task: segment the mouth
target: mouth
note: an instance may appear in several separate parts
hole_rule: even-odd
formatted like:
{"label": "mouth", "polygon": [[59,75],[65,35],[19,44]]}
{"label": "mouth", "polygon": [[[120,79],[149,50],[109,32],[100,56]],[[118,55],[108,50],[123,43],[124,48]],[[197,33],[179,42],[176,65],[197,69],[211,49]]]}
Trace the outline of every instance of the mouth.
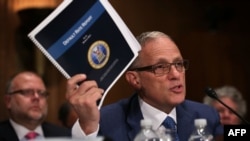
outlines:
{"label": "mouth", "polygon": [[183,91],[183,85],[177,85],[169,89],[173,92],[176,93],[182,93]]}
{"label": "mouth", "polygon": [[32,109],[30,110],[35,111],[41,111],[41,108],[38,106],[34,106],[30,108]]}

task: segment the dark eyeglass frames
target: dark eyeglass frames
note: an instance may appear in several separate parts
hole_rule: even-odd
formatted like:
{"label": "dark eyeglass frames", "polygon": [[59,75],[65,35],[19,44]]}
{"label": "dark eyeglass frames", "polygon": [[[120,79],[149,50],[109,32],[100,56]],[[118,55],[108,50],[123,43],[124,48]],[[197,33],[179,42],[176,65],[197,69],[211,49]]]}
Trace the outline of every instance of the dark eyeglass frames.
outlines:
{"label": "dark eyeglass frames", "polygon": [[187,60],[179,60],[181,61],[177,61],[172,63],[161,63],[153,65],[142,67],[131,69],[131,71],[148,71],[153,73],[157,76],[160,76],[166,74],[170,72],[172,64],[174,67],[175,65],[176,70],[180,72],[184,72],[183,71],[188,69],[189,65],[189,61]]}
{"label": "dark eyeglass frames", "polygon": [[19,90],[18,90],[11,92],[7,93],[11,95],[16,94],[20,94],[26,97],[31,97],[35,95],[36,92],[38,94],[40,98],[47,98],[49,94],[48,93],[47,91],[41,90],[27,89],[21,89]]}

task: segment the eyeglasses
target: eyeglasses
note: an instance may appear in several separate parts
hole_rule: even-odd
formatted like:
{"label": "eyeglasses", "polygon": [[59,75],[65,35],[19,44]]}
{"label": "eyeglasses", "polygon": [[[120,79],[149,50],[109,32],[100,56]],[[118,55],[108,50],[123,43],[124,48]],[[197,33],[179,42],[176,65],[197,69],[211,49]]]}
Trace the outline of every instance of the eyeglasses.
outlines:
{"label": "eyeglasses", "polygon": [[12,95],[13,94],[20,94],[26,97],[31,97],[35,95],[36,92],[38,94],[40,98],[47,98],[49,94],[48,93],[47,91],[41,90],[27,89],[20,89],[22,90],[17,90],[9,93],[7,93]]}
{"label": "eyeglasses", "polygon": [[171,69],[171,67],[173,64],[178,72],[183,72],[183,71],[188,69],[189,63],[189,61],[187,60],[180,60],[182,61],[177,61],[173,63],[161,63],[153,65],[137,68],[131,69],[131,71],[148,71],[153,73],[157,76],[159,76],[169,73]]}

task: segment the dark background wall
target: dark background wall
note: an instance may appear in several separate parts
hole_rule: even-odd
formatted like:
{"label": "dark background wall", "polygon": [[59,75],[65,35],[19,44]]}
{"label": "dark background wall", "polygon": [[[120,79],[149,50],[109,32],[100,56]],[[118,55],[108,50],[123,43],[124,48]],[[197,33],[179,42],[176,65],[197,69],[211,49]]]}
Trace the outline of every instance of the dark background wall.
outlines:
{"label": "dark background wall", "polygon": [[[249,42],[250,24],[249,19],[250,9],[249,11],[250,2],[246,1],[220,0],[190,0],[186,1],[180,0],[128,0],[124,1],[118,0],[109,0],[135,36],[145,31],[156,30],[164,31],[174,39],[181,50],[183,57],[191,61],[190,67],[186,74],[187,80],[187,98],[198,101],[202,101],[204,95],[204,89],[206,86],[217,87],[224,85],[232,85],[238,88],[243,94],[248,103],[248,108],[250,103],[249,98],[250,91],[249,87],[250,75]],[[38,11],[45,11],[40,9],[36,12],[32,12],[25,17],[26,24],[20,18],[20,13],[14,13],[7,9],[6,3],[0,3],[0,16],[1,20],[0,39],[0,85],[3,86],[0,92],[0,98],[1,102],[0,111],[0,119],[5,119],[7,116],[4,106],[3,99],[5,84],[6,80],[10,75],[18,70],[29,68],[36,69],[43,75],[47,82],[51,93],[49,100],[50,106],[48,120],[50,121],[57,122],[57,111],[59,106],[65,99],[65,86],[66,80],[44,56],[32,45],[28,45],[25,35],[27,31],[23,31],[22,25],[29,26],[24,28],[32,29],[34,25],[29,25],[34,19],[38,15],[43,18],[52,9],[48,9],[44,13]],[[106,97],[104,105],[111,103],[120,99],[131,95],[132,89],[127,85],[123,76],[114,86]],[[250,119],[249,113],[246,119]]]}

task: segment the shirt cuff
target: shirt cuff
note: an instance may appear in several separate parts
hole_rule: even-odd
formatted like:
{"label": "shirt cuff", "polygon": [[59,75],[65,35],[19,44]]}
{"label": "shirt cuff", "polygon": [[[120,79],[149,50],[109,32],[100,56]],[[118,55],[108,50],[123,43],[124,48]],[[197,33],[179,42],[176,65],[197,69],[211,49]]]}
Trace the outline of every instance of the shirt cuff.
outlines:
{"label": "shirt cuff", "polygon": [[82,131],[78,118],[77,120],[74,124],[72,128],[72,136],[73,138],[88,139],[95,139],[97,136],[99,129],[99,124],[97,130],[94,132],[88,135],[85,134],[83,130]]}

